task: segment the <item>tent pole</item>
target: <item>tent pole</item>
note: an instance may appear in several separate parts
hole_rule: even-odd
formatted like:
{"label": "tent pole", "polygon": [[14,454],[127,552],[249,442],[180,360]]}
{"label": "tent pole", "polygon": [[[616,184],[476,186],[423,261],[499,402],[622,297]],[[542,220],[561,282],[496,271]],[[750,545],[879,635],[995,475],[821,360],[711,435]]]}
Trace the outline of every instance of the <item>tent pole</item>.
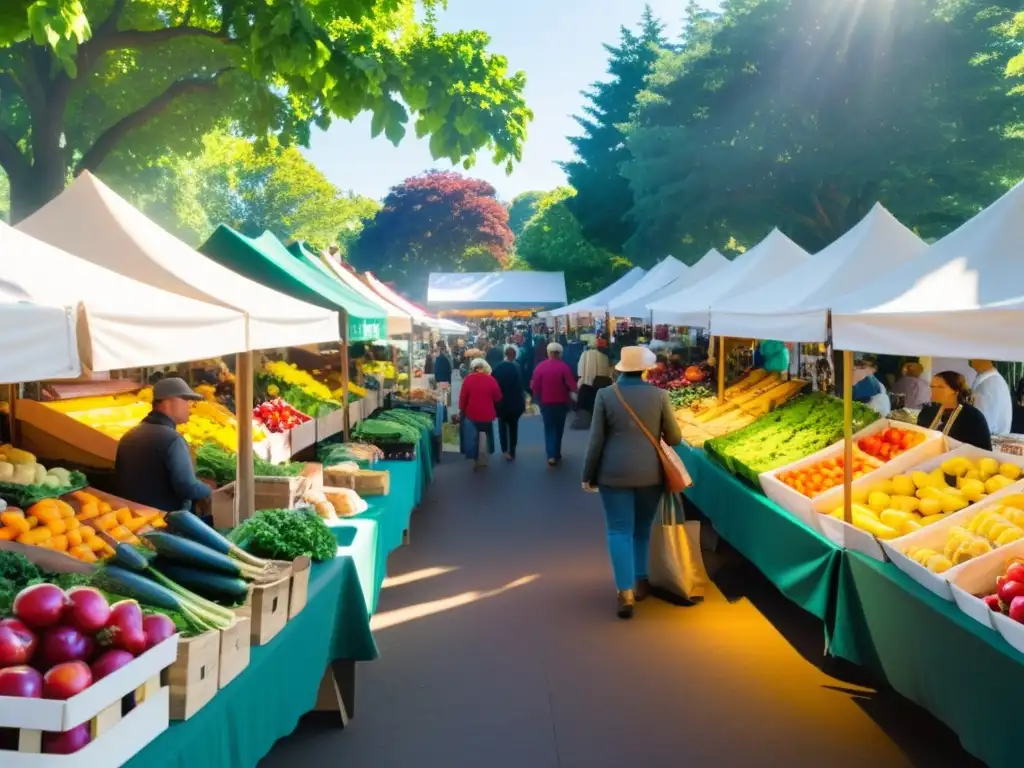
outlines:
{"label": "tent pole", "polygon": [[853,468],[852,464],[853,452],[852,430],[853,404],[852,394],[853,388],[853,351],[842,351],[843,359],[843,412],[844,434],[844,473],[843,486],[844,490],[843,513],[843,519],[848,524],[852,524],[852,492]]}
{"label": "tent pole", "polygon": [[342,387],[343,419],[344,441],[350,441],[350,428],[349,389],[349,356],[348,333],[349,320],[347,310],[341,309],[340,318],[341,327],[339,336],[340,368]]}
{"label": "tent pole", "polygon": [[236,353],[235,378],[235,396],[238,439],[236,481],[233,511],[233,527],[252,516],[254,512],[255,496],[253,423],[252,416],[254,404],[254,384],[253,351]]}
{"label": "tent pole", "polygon": [[724,403],[725,379],[725,336],[718,336],[718,343],[717,378],[717,394],[719,403]]}
{"label": "tent pole", "polygon": [[410,331],[408,345],[408,370],[407,389],[411,396],[414,369],[413,360],[414,335],[411,329]]}

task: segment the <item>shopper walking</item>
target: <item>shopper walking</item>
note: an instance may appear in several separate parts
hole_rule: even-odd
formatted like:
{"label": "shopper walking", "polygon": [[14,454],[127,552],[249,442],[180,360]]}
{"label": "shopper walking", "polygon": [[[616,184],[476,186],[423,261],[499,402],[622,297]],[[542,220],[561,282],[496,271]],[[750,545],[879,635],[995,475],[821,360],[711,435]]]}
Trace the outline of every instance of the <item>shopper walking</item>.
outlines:
{"label": "shopper walking", "polygon": [[517,349],[510,345],[505,349],[505,360],[494,369],[493,375],[499,386],[502,396],[497,408],[498,429],[501,448],[506,460],[511,461],[515,459],[518,436],[518,423],[525,410],[525,400],[524,385],[520,367],[516,361]]}
{"label": "shopper walking", "polygon": [[646,383],[641,374],[655,365],[657,356],[646,347],[623,347],[617,368],[621,375],[614,386],[603,389],[597,394],[582,479],[584,490],[599,492],[605,512],[608,549],[617,591],[617,615],[628,620],[633,614],[635,601],[645,599],[649,593],[648,568],[651,530],[664,489],[664,478],[659,455],[638,422],[653,436],[659,437],[671,446],[679,444],[682,438],[667,392]]}
{"label": "shopper walking", "polygon": [[[470,365],[470,373],[462,383],[459,396],[459,407],[461,418],[472,424],[475,429],[466,447],[466,457],[474,459],[476,467],[486,466],[489,462],[489,457],[494,451],[494,438],[493,423],[497,416],[496,405],[502,400],[502,394],[497,382],[491,375],[491,368],[483,358],[475,358]],[[471,431],[467,427],[467,435]]]}
{"label": "shopper walking", "polygon": [[566,418],[577,389],[576,380],[570,368],[562,359],[563,348],[560,344],[553,342],[546,346],[548,358],[535,368],[531,383],[531,390],[534,402],[539,405],[544,426],[546,452],[549,466],[557,466],[562,459],[561,450]]}

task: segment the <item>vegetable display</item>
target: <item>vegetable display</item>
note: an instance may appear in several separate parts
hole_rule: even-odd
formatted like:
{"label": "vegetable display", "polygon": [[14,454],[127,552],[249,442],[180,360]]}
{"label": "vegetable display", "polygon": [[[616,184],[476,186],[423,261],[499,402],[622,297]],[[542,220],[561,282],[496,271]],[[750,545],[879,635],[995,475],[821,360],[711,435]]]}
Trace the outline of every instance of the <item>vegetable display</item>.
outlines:
{"label": "vegetable display", "polygon": [[264,372],[258,373],[256,378],[257,390],[260,395],[265,394],[268,398],[279,397],[309,417],[318,418],[340,409],[342,405],[328,386],[320,382],[311,374],[293,364],[280,361],[266,363]]}
{"label": "vegetable display", "polygon": [[669,389],[669,395],[673,408],[677,409],[686,408],[694,404],[713,396],[712,390],[702,385],[691,385],[683,388],[673,389]]}
{"label": "vegetable display", "polygon": [[4,444],[0,449],[0,497],[4,502],[20,506],[26,506],[43,499],[62,495],[87,486],[87,480],[84,474],[57,467],[49,469],[37,462],[33,454]]}
{"label": "vegetable display", "polygon": [[[214,480],[219,487],[234,481],[237,473],[237,454],[217,444],[208,442],[202,445],[196,453],[196,475],[200,478]],[[273,464],[255,455],[253,456],[254,476],[258,477],[279,476],[300,476],[306,465],[299,462],[288,462],[281,464]]]}
{"label": "vegetable display", "polygon": [[383,460],[384,454],[377,446],[366,443],[349,443],[319,444],[317,450],[317,459],[324,467],[328,467],[347,462],[352,462],[364,469],[370,469],[379,460]]}
{"label": "vegetable display", "polygon": [[311,420],[309,416],[302,413],[281,399],[277,398],[260,404],[253,409],[253,418],[273,433],[282,433]]}
{"label": "vegetable display", "polygon": [[337,543],[330,529],[312,510],[299,510],[274,509],[259,511],[252,517],[242,522],[229,536],[230,541],[245,551],[261,557],[292,561],[299,556],[307,556],[317,561],[333,560],[337,551]]}
{"label": "vegetable display", "polygon": [[[705,444],[705,452],[734,473],[745,477],[756,485],[758,474],[788,465],[837,442],[843,435],[843,403],[835,397],[821,393],[814,393],[799,398],[767,415],[761,417],[748,426],[725,436],[708,440]],[[878,413],[859,403],[854,403],[854,430],[858,431],[878,419]]]}

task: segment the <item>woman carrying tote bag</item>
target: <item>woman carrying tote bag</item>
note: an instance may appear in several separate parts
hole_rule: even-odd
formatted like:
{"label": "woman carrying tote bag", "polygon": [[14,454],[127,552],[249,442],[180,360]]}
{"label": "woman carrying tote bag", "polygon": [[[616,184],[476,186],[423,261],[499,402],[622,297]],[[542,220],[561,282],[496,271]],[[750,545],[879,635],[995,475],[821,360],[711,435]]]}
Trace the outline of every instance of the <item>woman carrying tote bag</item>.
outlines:
{"label": "woman carrying tote bag", "polygon": [[656,357],[648,348],[635,346],[623,348],[616,369],[621,374],[614,386],[603,389],[597,394],[582,479],[584,490],[599,492],[605,512],[608,548],[617,591],[617,615],[624,619],[632,618],[635,601],[643,601],[650,592],[648,572],[652,527],[667,486],[681,491],[689,481],[685,474],[678,476],[678,467],[666,468],[672,458],[665,455],[662,447],[680,444],[682,437],[667,393],[643,381],[641,374],[656,364]]}

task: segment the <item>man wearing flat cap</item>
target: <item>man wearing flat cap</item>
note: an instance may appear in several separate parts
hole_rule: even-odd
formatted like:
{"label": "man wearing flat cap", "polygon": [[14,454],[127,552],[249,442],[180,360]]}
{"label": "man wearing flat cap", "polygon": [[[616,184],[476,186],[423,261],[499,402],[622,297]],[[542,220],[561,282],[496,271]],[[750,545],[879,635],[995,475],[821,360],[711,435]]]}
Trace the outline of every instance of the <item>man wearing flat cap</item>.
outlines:
{"label": "man wearing flat cap", "polygon": [[189,401],[201,400],[202,396],[194,392],[185,381],[179,378],[165,378],[154,384],[152,410],[140,423],[125,434],[119,442],[115,462],[115,493],[120,497],[164,511],[173,511],[190,508],[193,503],[207,499],[211,494],[211,489],[196,478],[187,444],[175,428],[189,420],[190,410]]}

